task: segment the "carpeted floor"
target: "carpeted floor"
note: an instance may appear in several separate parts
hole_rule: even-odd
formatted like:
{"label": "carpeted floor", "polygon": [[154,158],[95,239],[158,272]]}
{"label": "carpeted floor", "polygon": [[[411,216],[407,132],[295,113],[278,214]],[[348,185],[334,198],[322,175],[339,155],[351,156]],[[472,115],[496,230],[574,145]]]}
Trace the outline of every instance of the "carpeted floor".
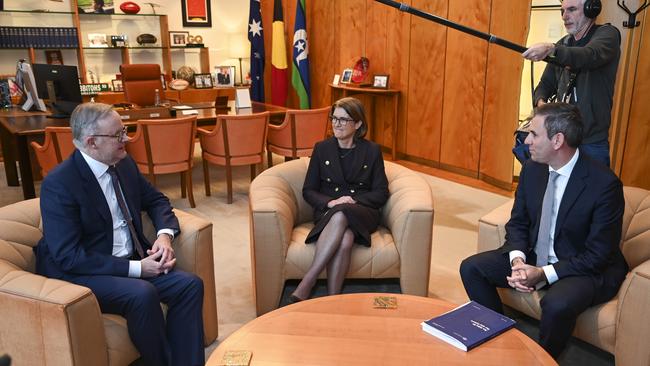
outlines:
{"label": "carpeted floor", "polygon": [[[199,149],[197,145],[195,167],[193,172],[194,192],[197,208],[191,209],[187,200],[180,197],[179,179],[178,175],[159,176],[158,187],[168,196],[175,207],[209,220],[214,223],[213,236],[215,273],[219,323],[219,339],[205,350],[209,355],[217,345],[230,334],[255,317],[255,308],[253,300],[249,241],[248,203],[249,169],[245,167],[234,168],[234,203],[226,205],[225,171],[221,168],[211,166],[212,196],[205,197]],[[476,252],[477,232],[477,222],[480,217],[507,201],[506,197],[428,175],[422,174],[423,178],[432,186],[435,209],[429,291],[429,296],[443,299],[458,304],[466,302],[467,298],[458,274],[458,267],[461,260]],[[614,365],[613,357],[582,342],[575,340],[560,362],[564,365]],[[360,281],[348,281],[343,292],[399,292],[399,283],[389,281],[377,283]],[[21,187],[7,187],[3,166],[0,170],[0,207],[23,199]],[[535,339],[536,326],[534,322],[517,318],[521,330]],[[288,282],[283,295],[282,304],[286,304],[288,295],[294,290],[296,283]],[[315,297],[325,293],[325,287],[321,283],[314,291]],[[275,164],[282,163],[277,156]]]}

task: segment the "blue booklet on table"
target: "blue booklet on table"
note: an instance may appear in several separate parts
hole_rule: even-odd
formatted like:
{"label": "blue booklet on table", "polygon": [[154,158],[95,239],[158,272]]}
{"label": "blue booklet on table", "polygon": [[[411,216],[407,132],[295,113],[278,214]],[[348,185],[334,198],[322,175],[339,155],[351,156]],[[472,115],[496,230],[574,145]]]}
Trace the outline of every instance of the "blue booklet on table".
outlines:
{"label": "blue booklet on table", "polygon": [[516,321],[483,306],[475,301],[471,301],[439,316],[432,318],[421,323],[422,329],[426,332],[462,350],[467,351],[513,327]]}

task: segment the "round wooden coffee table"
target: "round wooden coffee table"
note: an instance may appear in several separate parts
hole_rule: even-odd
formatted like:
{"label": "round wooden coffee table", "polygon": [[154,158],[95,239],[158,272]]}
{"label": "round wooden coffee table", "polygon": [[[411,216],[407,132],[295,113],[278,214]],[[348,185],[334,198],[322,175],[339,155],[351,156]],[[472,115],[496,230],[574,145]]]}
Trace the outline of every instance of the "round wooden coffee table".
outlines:
{"label": "round wooden coffee table", "polygon": [[[452,364],[475,365],[558,365],[555,361],[534,341],[516,329],[512,329],[468,352],[462,351],[424,332],[421,328],[420,322],[454,308],[453,304],[436,299],[406,295],[367,293],[322,297],[286,306],[254,319],[228,337],[211,355],[206,366],[219,366],[225,351],[247,350],[252,352],[251,365],[445,365]],[[373,309],[373,301],[376,296],[397,296],[397,309]]]}

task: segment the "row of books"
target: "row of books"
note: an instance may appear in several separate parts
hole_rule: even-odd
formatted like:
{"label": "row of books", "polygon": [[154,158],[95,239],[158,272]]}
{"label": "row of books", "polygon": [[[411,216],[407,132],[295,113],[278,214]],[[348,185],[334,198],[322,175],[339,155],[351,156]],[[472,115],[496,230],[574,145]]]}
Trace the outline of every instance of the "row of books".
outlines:
{"label": "row of books", "polygon": [[79,46],[77,28],[71,27],[22,27],[0,26],[0,48],[75,48]]}

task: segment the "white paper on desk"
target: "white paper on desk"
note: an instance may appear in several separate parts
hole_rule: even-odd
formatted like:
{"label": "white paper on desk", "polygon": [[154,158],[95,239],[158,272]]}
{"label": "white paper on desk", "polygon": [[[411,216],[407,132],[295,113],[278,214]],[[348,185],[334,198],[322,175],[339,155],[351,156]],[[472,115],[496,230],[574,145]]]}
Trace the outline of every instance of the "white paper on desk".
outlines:
{"label": "white paper on desk", "polygon": [[199,114],[198,110],[194,109],[190,109],[192,110],[183,110],[182,113],[184,115],[197,115]]}
{"label": "white paper on desk", "polygon": [[185,110],[193,108],[191,106],[183,105],[175,105],[177,106],[172,106],[173,109],[181,110]]}
{"label": "white paper on desk", "polygon": [[236,89],[236,108],[250,108],[252,107],[250,95],[250,92],[248,88],[240,88]]}

